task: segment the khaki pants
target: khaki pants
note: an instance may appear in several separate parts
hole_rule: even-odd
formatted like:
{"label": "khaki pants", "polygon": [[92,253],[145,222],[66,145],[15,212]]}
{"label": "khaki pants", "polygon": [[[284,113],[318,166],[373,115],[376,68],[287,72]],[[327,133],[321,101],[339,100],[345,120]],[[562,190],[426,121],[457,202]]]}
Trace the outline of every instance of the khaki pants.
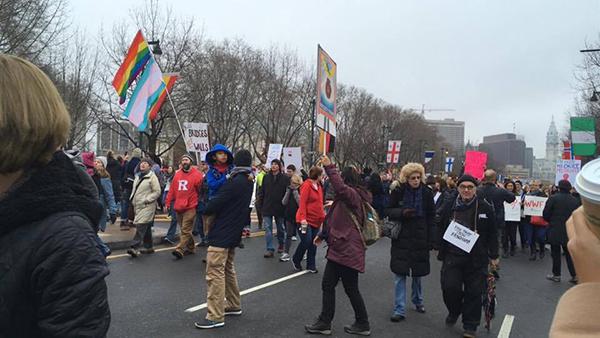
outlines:
{"label": "khaki pants", "polygon": [[181,213],[177,213],[177,220],[180,225],[181,229],[180,241],[178,245],[175,250],[181,253],[188,252],[195,253],[195,244],[194,239],[192,234],[195,220],[196,212],[195,208]]}
{"label": "khaki pants", "polygon": [[214,215],[202,215],[203,221],[203,228],[204,236],[207,237],[210,230],[215,220],[216,216]]}
{"label": "khaki pants", "polygon": [[207,292],[207,314],[206,319],[220,322],[224,321],[224,317],[225,309],[241,309],[241,299],[234,264],[234,259],[235,253],[234,248],[228,249],[209,246],[207,252],[207,266],[206,270]]}

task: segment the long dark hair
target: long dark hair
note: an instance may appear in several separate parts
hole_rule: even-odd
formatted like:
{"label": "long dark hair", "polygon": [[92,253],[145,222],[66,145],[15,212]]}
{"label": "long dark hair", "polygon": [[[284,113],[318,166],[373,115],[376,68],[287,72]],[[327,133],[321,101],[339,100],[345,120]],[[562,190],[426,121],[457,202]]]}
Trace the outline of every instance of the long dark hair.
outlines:
{"label": "long dark hair", "polygon": [[344,183],[351,187],[358,188],[362,188],[364,189],[363,183],[359,174],[355,167],[351,166],[350,166],[343,168],[341,175],[344,181]]}
{"label": "long dark hair", "polygon": [[[504,184],[505,189],[513,193],[513,194],[517,192],[516,187],[516,185],[514,181],[510,180],[508,182],[507,180]],[[506,188],[508,184],[512,184],[513,185],[513,189],[511,190],[506,189]]]}
{"label": "long dark hair", "polygon": [[380,175],[377,173],[373,173],[369,176],[369,180],[367,188],[374,195],[380,195],[384,193],[383,188],[383,186]]}

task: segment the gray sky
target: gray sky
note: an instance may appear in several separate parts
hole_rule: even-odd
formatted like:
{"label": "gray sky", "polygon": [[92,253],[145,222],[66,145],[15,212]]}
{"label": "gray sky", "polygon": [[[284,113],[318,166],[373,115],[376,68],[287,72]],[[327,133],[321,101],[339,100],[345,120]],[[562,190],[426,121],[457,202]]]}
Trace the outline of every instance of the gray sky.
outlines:
{"label": "gray sky", "polygon": [[[184,17],[192,16],[210,39],[242,38],[252,45],[263,47],[277,44],[296,50],[307,63],[316,63],[316,47],[319,42],[338,64],[338,81],[362,87],[386,101],[406,107],[453,108],[456,112],[426,112],[426,118],[454,118],[466,122],[465,138],[480,142],[485,135],[512,131],[515,122],[517,134],[523,134],[528,145],[533,147],[537,158],[543,157],[545,152],[545,134],[553,114],[560,132],[567,125],[565,113],[571,109],[576,95],[573,73],[582,56],[578,51],[587,42],[595,41],[600,31],[600,1],[450,1],[444,0],[362,1],[356,0],[248,1],[181,0],[160,2],[170,4],[175,12]],[[142,5],[143,0],[71,0],[73,20],[93,35],[101,25],[109,28],[117,20],[128,20],[129,9]]]}

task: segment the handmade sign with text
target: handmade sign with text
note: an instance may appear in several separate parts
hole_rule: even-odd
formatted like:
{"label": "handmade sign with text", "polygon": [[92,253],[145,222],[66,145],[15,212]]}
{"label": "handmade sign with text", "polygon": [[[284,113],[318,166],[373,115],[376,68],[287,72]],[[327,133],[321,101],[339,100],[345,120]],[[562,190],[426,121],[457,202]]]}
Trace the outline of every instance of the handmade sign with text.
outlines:
{"label": "handmade sign with text", "polygon": [[523,205],[524,205],[524,216],[542,216],[543,212],[547,199],[546,197],[531,196],[527,195],[525,198]]}

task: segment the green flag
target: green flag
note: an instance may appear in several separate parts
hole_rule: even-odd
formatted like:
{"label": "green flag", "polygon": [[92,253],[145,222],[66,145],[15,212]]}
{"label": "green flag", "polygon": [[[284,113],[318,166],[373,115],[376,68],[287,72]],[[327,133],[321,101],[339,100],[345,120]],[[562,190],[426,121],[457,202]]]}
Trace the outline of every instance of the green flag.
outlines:
{"label": "green flag", "polygon": [[573,155],[578,156],[591,156],[595,154],[596,150],[595,127],[595,120],[591,117],[573,117],[570,119],[571,125],[571,133],[573,148]]}

